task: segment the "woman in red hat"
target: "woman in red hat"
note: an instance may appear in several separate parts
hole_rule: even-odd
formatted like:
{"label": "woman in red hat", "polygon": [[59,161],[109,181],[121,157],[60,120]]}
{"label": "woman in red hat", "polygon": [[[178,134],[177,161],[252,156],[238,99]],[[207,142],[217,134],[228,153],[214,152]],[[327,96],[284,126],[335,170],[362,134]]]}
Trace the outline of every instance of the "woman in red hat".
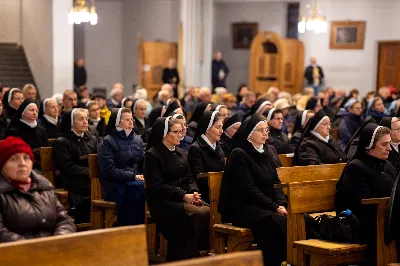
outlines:
{"label": "woman in red hat", "polygon": [[68,215],[64,208],[60,203],[54,193],[52,184],[44,177],[32,171],[32,167],[34,159],[32,151],[29,145],[19,138],[10,136],[0,143],[0,232],[0,242],[7,242],[72,233],[76,230],[73,219]]}

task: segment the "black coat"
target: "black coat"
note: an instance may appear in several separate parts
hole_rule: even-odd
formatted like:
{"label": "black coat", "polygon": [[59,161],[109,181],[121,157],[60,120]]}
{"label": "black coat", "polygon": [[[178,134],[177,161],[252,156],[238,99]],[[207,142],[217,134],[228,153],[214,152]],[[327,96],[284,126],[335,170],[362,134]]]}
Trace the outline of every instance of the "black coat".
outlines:
{"label": "black coat", "polygon": [[83,137],[78,137],[74,132],[70,131],[64,134],[55,141],[55,161],[57,169],[60,171],[60,175],[63,181],[64,186],[69,192],[69,199],[72,206],[81,203],[82,198],[90,196],[90,183],[88,163],[88,159],[80,160],[80,156],[88,155],[97,153],[97,146],[98,142],[97,137],[87,132],[85,132]]}
{"label": "black coat", "polygon": [[203,139],[204,138],[200,137],[189,147],[188,154],[188,161],[190,169],[192,176],[197,182],[204,201],[209,202],[208,178],[197,179],[197,175],[201,173],[214,172],[218,172],[223,171],[224,165],[225,165],[224,160],[225,156],[223,150],[218,142],[215,150],[210,147]]}
{"label": "black coat", "polygon": [[31,187],[27,193],[15,187],[8,181],[4,177],[0,176],[0,242],[7,242],[44,237],[56,235],[62,235],[75,232],[74,220],[68,216],[64,208],[54,193],[54,188],[48,180],[44,177],[32,172],[31,175]]}
{"label": "black coat", "polygon": [[188,124],[187,133],[188,136],[193,138],[195,136],[197,129],[198,123],[196,121],[192,121]]}
{"label": "black coat", "polygon": [[[228,73],[229,73],[229,69],[226,64],[223,60],[217,61],[218,60],[213,60],[212,63],[212,84],[214,88],[217,87],[226,87],[226,81]],[[223,70],[225,74],[225,76],[221,81],[219,78],[219,71],[222,70]]]}
{"label": "black coat", "polygon": [[340,122],[338,127],[339,129],[339,144],[343,151],[344,151],[348,143],[353,135],[361,125],[362,124],[362,120],[361,116],[357,116],[351,113],[348,113],[344,114]]}
{"label": "black coat", "polygon": [[329,139],[328,143],[322,141],[310,134],[309,136],[305,137],[300,145],[299,150],[297,154],[295,154],[297,165],[305,166],[309,165],[328,164],[344,163],[347,161],[347,157],[341,149],[339,145],[333,139]]}
{"label": "black coat", "polygon": [[[180,81],[179,74],[176,68],[172,69],[169,68],[165,68],[163,71],[162,77],[163,83],[166,83],[178,85]],[[174,97],[178,98],[178,94],[177,85],[174,89]]]}
{"label": "black coat", "polygon": [[[96,127],[96,131],[99,137],[104,137],[106,132],[107,126],[105,123],[105,120],[102,116],[99,122]],[[93,122],[89,120],[89,125],[95,126]]]}
{"label": "black coat", "polygon": [[[48,139],[46,131],[42,126],[38,125],[34,128],[32,128],[21,121],[17,121],[14,125],[10,125],[6,132],[6,136],[13,136],[21,138],[23,140],[33,149],[44,147],[48,147]],[[35,160],[33,167],[36,169],[41,169],[40,162],[40,151],[39,150],[35,151],[34,150]]]}
{"label": "black coat", "polygon": [[228,157],[229,151],[230,151],[232,147],[231,142],[231,138],[227,135],[224,132],[221,136],[220,141],[222,150],[223,150],[225,157]]}
{"label": "black coat", "polygon": [[286,154],[293,153],[293,149],[291,147],[289,143],[289,140],[286,134],[281,132],[281,130],[278,130],[272,127],[270,127],[270,131],[268,137],[268,144],[274,146],[278,154]]}
{"label": "black coat", "polygon": [[143,126],[141,122],[135,117],[134,118],[134,129],[133,129],[136,134],[140,136],[144,135],[144,134],[148,128],[149,127],[149,123],[147,118],[144,119],[145,125]]}
{"label": "black coat", "polygon": [[38,124],[42,126],[46,131],[48,139],[49,138],[53,138],[53,139],[57,138],[60,124],[60,122],[61,120],[59,116],[58,120],[57,125],[55,125],[51,123],[44,117],[43,117],[38,120]]}
{"label": "black coat", "polygon": [[[313,71],[314,67],[310,65],[306,68],[304,76],[305,76],[306,80],[308,85],[313,85],[314,81],[313,80]],[[324,74],[322,68],[319,66],[317,66],[319,70],[320,80],[320,84],[324,83],[323,82]]]}
{"label": "black coat", "polygon": [[78,87],[82,85],[85,85],[87,80],[87,75],[85,67],[78,67],[75,63],[74,68],[74,84],[77,88]]}
{"label": "black coat", "polygon": [[363,233],[362,235],[365,239],[367,241],[373,238],[376,234],[376,211],[373,206],[360,204],[362,199],[374,198],[389,197],[391,193],[395,178],[395,173],[393,165],[388,161],[381,160],[369,155],[365,151],[360,158],[351,160],[347,165],[337,185],[335,208],[337,213],[345,210],[350,209],[361,222],[363,229]]}
{"label": "black coat", "polygon": [[293,152],[296,148],[302,134],[302,131],[298,131],[294,133],[291,138],[289,142],[293,150]]}
{"label": "black coat", "polygon": [[392,150],[390,152],[387,160],[390,161],[395,168],[396,175],[396,177],[398,173],[399,175],[400,165],[400,161],[399,163],[400,158],[400,154],[396,151],[392,145],[391,146]]}
{"label": "black coat", "polygon": [[270,154],[266,151],[262,154],[256,151],[250,142],[244,142],[241,148],[237,148],[233,150],[228,160],[226,170],[222,181],[220,195],[220,202],[218,208],[224,222],[231,222],[235,225],[243,227],[248,227],[261,220],[273,214],[279,206],[287,206],[287,201],[282,190],[274,188],[274,184],[280,183],[276,169],[275,164],[271,158]]}
{"label": "black coat", "polygon": [[188,227],[188,217],[185,212],[184,207],[184,203],[183,196],[188,193],[198,192],[196,180],[192,178],[187,160],[187,156],[186,152],[176,146],[175,151],[170,151],[163,143],[158,143],[144,154],[144,174],[146,185],[146,194],[148,205],[152,218],[156,221],[157,227],[168,240],[179,238],[181,234],[187,233],[183,229]]}
{"label": "black coat", "polygon": [[3,140],[5,138],[6,134],[6,130],[8,126],[8,122],[6,117],[4,115],[0,115],[0,140]]}
{"label": "black coat", "polygon": [[15,109],[12,107],[8,105],[9,106],[4,106],[3,111],[5,117],[10,120],[14,118],[14,117],[17,113],[17,109]]}

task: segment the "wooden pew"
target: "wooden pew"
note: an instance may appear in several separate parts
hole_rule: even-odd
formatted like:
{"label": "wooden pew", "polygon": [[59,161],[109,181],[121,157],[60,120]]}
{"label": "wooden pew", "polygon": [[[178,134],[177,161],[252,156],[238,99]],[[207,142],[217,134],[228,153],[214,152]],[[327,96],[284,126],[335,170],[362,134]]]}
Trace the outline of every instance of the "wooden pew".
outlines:
{"label": "wooden pew", "polygon": [[[45,177],[53,184],[55,184],[55,176],[56,167],[54,159],[54,152],[53,147],[41,147],[40,149],[41,163],[41,168],[43,172]],[[55,189],[55,193],[60,201],[66,209],[69,209],[68,202],[68,191],[67,191],[63,189]]]}
{"label": "wooden pew", "polygon": [[280,154],[278,155],[280,162],[281,162],[283,167],[289,167],[293,166],[293,154]]}
{"label": "wooden pew", "polygon": [[56,140],[55,138],[50,138],[49,137],[48,142],[49,147],[52,147]]}
{"label": "wooden pew", "polygon": [[384,234],[385,218],[388,208],[389,201],[389,197],[384,198],[376,198],[366,199],[362,200],[362,204],[376,205],[377,213],[377,266],[385,266],[389,264],[397,261],[396,243],[393,242],[387,247],[384,242]]}
{"label": "wooden pew", "polygon": [[81,265],[93,266],[98,265],[148,265],[148,261],[146,245],[145,227],[142,225],[137,226],[128,226],[124,227],[90,231],[59,236],[55,236],[43,238],[0,244],[0,249],[1,265],[25,266],[27,265],[34,266],[49,266],[56,265],[60,266]]}
{"label": "wooden pew", "polygon": [[[306,239],[306,234],[304,216],[305,213],[313,213],[330,211],[334,209],[336,187],[337,179],[331,180],[315,181],[296,183],[288,183],[288,215],[287,219],[288,243],[288,252],[287,262],[293,265],[306,265],[306,255],[310,255],[310,266],[323,265],[352,264],[363,263],[367,258],[366,253],[367,245],[361,244],[336,243],[317,239]],[[294,248],[290,247],[292,242]]]}
{"label": "wooden pew", "polygon": [[117,220],[116,211],[116,204],[117,203],[103,200],[99,178],[100,175],[99,170],[97,154],[91,154],[88,156],[89,164],[89,176],[91,180],[91,217],[92,229],[112,228],[113,223]]}
{"label": "wooden pew", "polygon": [[226,266],[230,265],[241,266],[263,266],[263,259],[261,251],[248,251],[244,252],[239,252],[217,256],[211,256],[204,258],[199,258],[161,264],[163,266]]}

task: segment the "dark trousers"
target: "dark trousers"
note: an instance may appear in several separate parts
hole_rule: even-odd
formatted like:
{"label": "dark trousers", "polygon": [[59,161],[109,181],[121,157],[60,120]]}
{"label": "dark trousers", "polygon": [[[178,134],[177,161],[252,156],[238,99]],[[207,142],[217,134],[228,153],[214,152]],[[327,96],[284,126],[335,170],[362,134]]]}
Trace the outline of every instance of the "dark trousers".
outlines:
{"label": "dark trousers", "polygon": [[280,266],[283,261],[286,261],[287,241],[287,236],[286,227],[287,221],[286,217],[276,214],[272,214],[274,215],[265,218],[257,222],[250,227],[253,234],[254,239],[257,244],[258,248],[262,250],[263,253],[264,263],[265,266],[274,266],[278,265]]}
{"label": "dark trousers", "polygon": [[183,238],[178,238],[168,239],[167,254],[166,261],[172,261],[188,259],[198,257],[198,251],[201,250],[208,249],[209,233],[209,216],[210,208],[205,206],[201,207],[194,206],[194,205],[185,203],[184,205],[185,211],[188,216],[188,220],[189,224],[186,233]]}

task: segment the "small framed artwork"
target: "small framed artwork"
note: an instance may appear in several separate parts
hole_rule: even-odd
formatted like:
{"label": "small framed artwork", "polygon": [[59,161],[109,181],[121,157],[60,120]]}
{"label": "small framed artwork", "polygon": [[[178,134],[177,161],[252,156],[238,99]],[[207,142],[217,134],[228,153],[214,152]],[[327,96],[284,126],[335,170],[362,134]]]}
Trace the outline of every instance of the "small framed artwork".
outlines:
{"label": "small framed artwork", "polygon": [[330,49],[363,49],[364,47],[365,30],[366,22],[364,21],[331,21],[330,38]]}
{"label": "small framed artwork", "polygon": [[249,49],[254,38],[258,33],[258,23],[233,23],[232,26],[232,32],[233,48],[236,49]]}

